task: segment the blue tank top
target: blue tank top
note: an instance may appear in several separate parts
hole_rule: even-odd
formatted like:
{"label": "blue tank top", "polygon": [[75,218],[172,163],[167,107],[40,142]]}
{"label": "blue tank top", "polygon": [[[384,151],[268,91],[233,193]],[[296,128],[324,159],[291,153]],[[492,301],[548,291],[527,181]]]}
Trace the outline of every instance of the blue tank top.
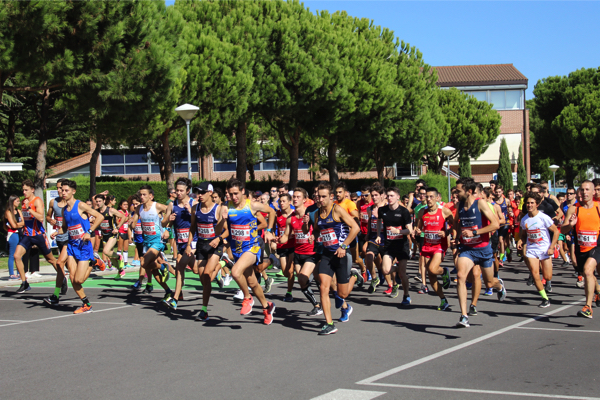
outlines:
{"label": "blue tank top", "polygon": [[[498,204],[500,206],[501,210],[504,215],[505,219],[505,221],[508,221],[508,211],[507,200],[508,199],[504,198],[504,202],[501,204],[497,202],[494,204]],[[502,225],[504,225],[503,223]]]}
{"label": "blue tank top", "polygon": [[[60,228],[62,227],[64,221],[63,210],[64,207],[61,207],[58,205],[60,198],[56,197],[58,198],[54,198],[53,207],[54,215],[54,219],[56,222],[55,229],[60,232]],[[68,241],[69,236],[68,233],[62,234],[58,233],[55,240],[62,242]]]}
{"label": "blue tank top", "polygon": [[321,218],[320,213],[317,216],[317,225],[320,231],[319,241],[323,243],[325,253],[326,252],[335,252],[346,239],[349,232],[349,228],[344,222],[336,220],[333,216],[333,211],[337,204],[334,204],[325,219]]}
{"label": "blue tank top", "polygon": [[[378,218],[371,214],[371,218],[369,222],[370,226],[370,233],[368,239],[368,241],[375,243],[375,241],[377,237],[377,228]],[[384,245],[385,241],[385,230],[382,222],[380,234],[379,236],[381,239],[380,245]],[[372,207],[369,207],[368,210],[370,209],[372,213]]]}
{"label": "blue tank top", "polygon": [[214,204],[213,208],[206,213],[202,212],[202,204],[198,203],[196,208],[197,240],[201,240],[205,241],[212,240],[216,237],[216,228],[218,220],[217,212],[218,206],[217,204]]}
{"label": "blue tank top", "polygon": [[[465,203],[463,202],[459,203],[458,213],[461,227],[465,230],[477,230],[484,227],[484,219],[478,207],[478,200],[475,200],[473,204],[466,210],[464,209]],[[488,233],[467,238],[461,235],[461,241],[463,245],[472,248],[481,248],[489,245],[489,233]],[[485,224],[487,227],[488,223]]]}
{"label": "blue tank top", "polygon": [[141,219],[138,219],[138,221],[135,225],[133,232],[134,242],[137,243],[142,243],[143,241],[143,233]]}
{"label": "blue tank top", "polygon": [[[174,222],[175,236],[178,245],[187,245],[188,241],[190,228],[191,224],[191,214],[186,208],[178,206],[178,200],[173,203],[173,213],[176,213],[176,218]],[[193,199],[189,199],[189,204],[191,208],[193,203]],[[196,237],[193,239],[196,240]]]}
{"label": "blue tank top", "polygon": [[82,217],[79,212],[79,200],[76,201],[73,207],[70,211],[65,206],[64,211],[64,223],[66,223],[69,238],[68,240],[68,244],[78,246],[81,242],[83,237],[88,230],[90,230],[90,225],[89,220]]}
{"label": "blue tank top", "polygon": [[158,213],[156,209],[156,202],[153,202],[151,207],[149,211],[144,211],[144,205],[141,205],[139,214],[141,221],[143,234],[145,238],[150,239],[156,236],[160,237],[162,233],[163,229],[161,223],[162,218]]}
{"label": "blue tank top", "polygon": [[253,214],[250,205],[250,200],[246,198],[246,203],[242,209],[237,209],[235,205],[231,202],[228,202],[228,214],[230,234],[232,248],[235,248],[235,253],[240,253],[258,245],[257,220]]}

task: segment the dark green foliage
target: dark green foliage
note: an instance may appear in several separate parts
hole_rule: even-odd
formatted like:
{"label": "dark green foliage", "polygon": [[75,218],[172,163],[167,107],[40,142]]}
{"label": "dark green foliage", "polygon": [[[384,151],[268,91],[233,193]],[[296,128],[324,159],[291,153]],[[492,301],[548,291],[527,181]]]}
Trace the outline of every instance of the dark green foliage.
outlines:
{"label": "dark green foliage", "polygon": [[462,178],[472,177],[472,173],[471,169],[470,158],[471,158],[468,154],[464,153],[460,153],[459,158],[459,166],[458,175]]}
{"label": "dark green foliage", "polygon": [[506,142],[506,138],[501,138],[500,152],[499,157],[499,164],[497,173],[498,177],[497,178],[499,185],[503,186],[505,192],[513,188],[512,170],[509,152]]}
{"label": "dark green foliage", "polygon": [[522,146],[522,144],[519,145],[517,164],[517,188],[523,190],[524,193],[526,188],[525,186],[528,181],[526,174],[526,171],[523,159]]}

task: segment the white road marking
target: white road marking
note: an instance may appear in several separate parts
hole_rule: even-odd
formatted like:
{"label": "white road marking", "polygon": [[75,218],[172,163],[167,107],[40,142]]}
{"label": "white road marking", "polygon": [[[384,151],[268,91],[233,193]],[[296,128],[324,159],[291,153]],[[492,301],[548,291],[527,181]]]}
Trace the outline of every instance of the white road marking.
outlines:
{"label": "white road marking", "polygon": [[0,322],[23,322],[25,321],[15,320],[0,320]]}
{"label": "white road marking", "polygon": [[342,389],[338,389],[333,391],[311,399],[312,400],[370,400],[380,396],[387,393],[386,392],[370,391],[356,390]]}
{"label": "white road marking", "polygon": [[529,327],[520,327],[516,329],[520,329],[536,330],[551,331],[556,331],[573,332],[594,333],[600,333],[600,331],[596,330],[588,330],[568,329],[549,328]]}
{"label": "white road marking", "polygon": [[[63,315],[45,318],[35,320],[27,321],[16,322],[7,324],[0,325],[0,327],[3,327],[29,323],[38,322],[56,319],[71,317],[81,315],[79,314],[65,314],[67,315]],[[133,305],[126,305],[124,306],[116,307],[100,310],[93,311],[88,314],[93,314],[101,312],[115,310],[125,308],[133,307]]]}
{"label": "white road marking", "polygon": [[579,304],[585,300],[583,299],[580,300],[529,319],[522,321],[480,337],[430,355],[397,367],[357,382],[357,384],[370,384],[402,371],[406,370],[424,363],[465,348],[494,337],[519,327],[565,310]]}
{"label": "white road marking", "polygon": [[539,393],[513,392],[507,391],[498,391],[478,389],[458,388],[439,387],[429,386],[407,385],[399,384],[377,383],[368,383],[365,385],[376,386],[380,386],[400,388],[429,390],[458,392],[482,394],[500,395],[529,397],[544,398],[565,399],[588,400],[600,400],[600,398],[596,397],[568,396],[570,395],[543,394]]}

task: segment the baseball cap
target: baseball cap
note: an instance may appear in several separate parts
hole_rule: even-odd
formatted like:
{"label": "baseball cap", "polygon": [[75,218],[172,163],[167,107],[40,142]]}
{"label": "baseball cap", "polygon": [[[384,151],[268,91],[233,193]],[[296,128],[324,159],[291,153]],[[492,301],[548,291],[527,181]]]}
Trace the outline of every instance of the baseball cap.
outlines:
{"label": "baseball cap", "polygon": [[208,182],[201,182],[198,186],[193,189],[193,192],[198,193],[204,193],[210,191],[212,192],[213,190],[213,185]]}
{"label": "baseball cap", "polygon": [[257,190],[255,193],[255,196],[258,197],[262,196],[263,193],[262,192]]}

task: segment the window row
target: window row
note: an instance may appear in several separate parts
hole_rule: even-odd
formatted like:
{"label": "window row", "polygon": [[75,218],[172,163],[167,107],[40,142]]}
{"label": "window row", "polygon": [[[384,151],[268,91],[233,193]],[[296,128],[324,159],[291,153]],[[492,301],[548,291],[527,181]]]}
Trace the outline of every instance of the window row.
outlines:
{"label": "window row", "polygon": [[469,94],[481,101],[485,101],[493,105],[493,109],[500,110],[523,109],[523,90],[488,90],[486,91],[465,91],[465,93]]}

